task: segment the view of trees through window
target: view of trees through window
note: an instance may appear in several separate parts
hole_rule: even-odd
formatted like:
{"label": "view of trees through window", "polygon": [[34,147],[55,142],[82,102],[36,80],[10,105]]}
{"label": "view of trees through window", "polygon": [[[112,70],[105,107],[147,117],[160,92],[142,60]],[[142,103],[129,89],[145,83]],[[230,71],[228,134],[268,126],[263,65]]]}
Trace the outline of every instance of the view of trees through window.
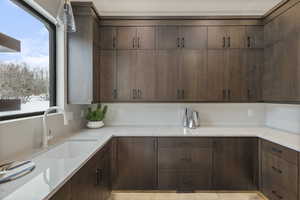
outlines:
{"label": "view of trees through window", "polygon": [[0,0],[0,32],[21,42],[21,52],[0,52],[0,116],[11,115],[21,113],[35,112],[42,111],[49,107],[49,31],[42,22],[23,9],[9,0]]}

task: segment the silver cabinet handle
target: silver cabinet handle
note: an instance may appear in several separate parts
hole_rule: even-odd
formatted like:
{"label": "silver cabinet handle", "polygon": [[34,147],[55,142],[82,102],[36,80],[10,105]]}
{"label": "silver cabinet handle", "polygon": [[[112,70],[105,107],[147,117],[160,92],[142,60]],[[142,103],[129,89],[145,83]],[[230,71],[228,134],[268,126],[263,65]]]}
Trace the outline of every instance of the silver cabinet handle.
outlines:
{"label": "silver cabinet handle", "polygon": [[180,95],[181,97],[181,93],[179,89],[177,89],[177,99],[179,99],[181,98]]}
{"label": "silver cabinet handle", "polygon": [[180,48],[180,38],[178,36],[177,41],[177,47]]}
{"label": "silver cabinet handle", "polygon": [[181,92],[181,99],[184,99],[185,97],[185,91],[183,89]]}
{"label": "silver cabinet handle", "polygon": [[185,48],[185,38],[183,36],[182,41],[182,48]]}
{"label": "silver cabinet handle", "polygon": [[135,99],[136,99],[136,98],[137,92],[136,94],[136,89],[132,89],[132,98]]}
{"label": "silver cabinet handle", "polygon": [[228,48],[232,47],[231,46],[231,39],[232,38],[228,37]]}
{"label": "silver cabinet handle", "polygon": [[249,35],[247,38],[247,47],[250,48],[251,46],[251,39]]}
{"label": "silver cabinet handle", "polygon": [[135,38],[133,38],[132,41],[132,47],[135,48]]}
{"label": "silver cabinet handle", "polygon": [[223,48],[227,47],[226,46],[226,40],[224,36],[223,38]]}
{"label": "silver cabinet handle", "polygon": [[116,37],[113,37],[113,44],[112,45],[114,50],[116,47]]}
{"label": "silver cabinet handle", "polygon": [[138,37],[138,48],[140,48],[140,37]]}

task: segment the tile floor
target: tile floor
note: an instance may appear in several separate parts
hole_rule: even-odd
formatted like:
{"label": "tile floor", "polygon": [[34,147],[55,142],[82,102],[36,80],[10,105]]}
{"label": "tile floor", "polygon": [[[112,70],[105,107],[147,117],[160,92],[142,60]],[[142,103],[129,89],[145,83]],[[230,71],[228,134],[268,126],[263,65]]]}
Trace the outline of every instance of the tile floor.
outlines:
{"label": "tile floor", "polygon": [[113,192],[112,195],[112,200],[266,200],[265,198],[258,194],[253,192],[254,193],[207,193],[203,192],[189,193],[176,193],[172,192],[168,193],[158,192],[153,193],[147,192],[142,193],[128,192]]}

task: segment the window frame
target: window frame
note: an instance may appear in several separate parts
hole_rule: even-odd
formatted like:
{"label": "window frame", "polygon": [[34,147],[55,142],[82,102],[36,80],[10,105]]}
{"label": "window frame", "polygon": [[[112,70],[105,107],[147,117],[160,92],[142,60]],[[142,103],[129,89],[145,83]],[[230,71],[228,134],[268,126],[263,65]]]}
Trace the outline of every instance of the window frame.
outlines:
{"label": "window frame", "polygon": [[[23,0],[10,0],[12,1],[18,6],[22,9],[23,9],[34,17],[45,25],[49,32],[49,82],[50,80],[49,86],[50,106],[55,106],[56,104],[56,25],[36,10]],[[16,114],[4,116],[0,116],[0,121],[9,120],[28,117],[36,116],[45,114],[43,110],[39,112],[32,112]]]}

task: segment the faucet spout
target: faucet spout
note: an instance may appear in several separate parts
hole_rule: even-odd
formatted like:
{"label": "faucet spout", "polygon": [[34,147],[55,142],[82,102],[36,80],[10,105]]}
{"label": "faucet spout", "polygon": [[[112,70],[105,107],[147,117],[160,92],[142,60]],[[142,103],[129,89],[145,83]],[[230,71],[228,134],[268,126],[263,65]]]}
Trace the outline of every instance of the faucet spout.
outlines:
{"label": "faucet spout", "polygon": [[64,121],[64,125],[67,125],[68,123],[66,116],[66,115],[65,111],[61,108],[57,106],[54,106],[49,108],[44,112],[43,119],[43,129],[42,146],[43,148],[47,148],[48,146],[48,142],[52,137],[49,133],[49,131],[47,121],[48,114],[53,111],[56,111],[62,114],[63,114]]}

